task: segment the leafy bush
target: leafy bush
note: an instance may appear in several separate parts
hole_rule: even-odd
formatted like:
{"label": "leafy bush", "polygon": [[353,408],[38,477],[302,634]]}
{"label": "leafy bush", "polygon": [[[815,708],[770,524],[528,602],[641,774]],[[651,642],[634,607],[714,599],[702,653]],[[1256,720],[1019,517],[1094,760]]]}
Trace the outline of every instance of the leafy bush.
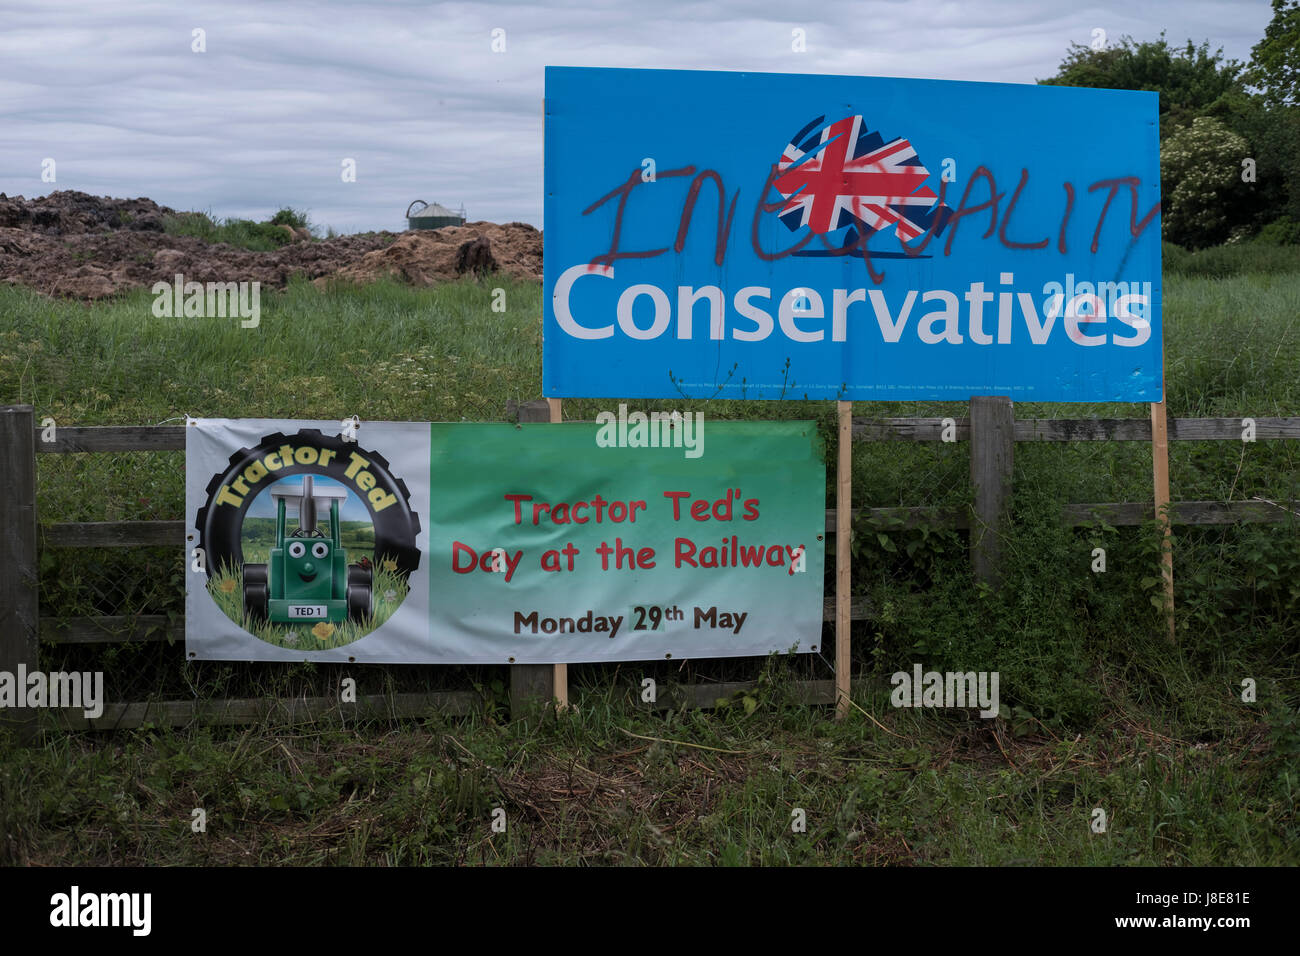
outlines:
{"label": "leafy bush", "polygon": [[1181,602],[1193,634],[1217,635],[1230,632],[1236,641],[1259,640],[1272,644],[1300,633],[1300,538],[1271,526],[1247,526],[1230,532],[1200,533],[1204,541],[1188,541],[1187,548],[1197,560],[1183,582]]}
{"label": "leafy bush", "polygon": [[1166,239],[1196,248],[1224,241],[1233,225],[1230,215],[1243,191],[1241,160],[1251,152],[1246,141],[1218,120],[1203,116],[1195,119],[1190,126],[1180,129],[1162,144],[1160,161],[1163,197],[1162,214],[1162,230]]}
{"label": "leafy bush", "polygon": [[1208,278],[1222,278],[1242,274],[1272,274],[1300,272],[1300,251],[1293,246],[1256,241],[1211,247],[1191,252],[1169,243],[1163,245],[1163,269],[1166,275]]}
{"label": "leafy bush", "polygon": [[222,220],[201,212],[186,212],[164,217],[164,230],[167,234],[192,236],[210,243],[223,243],[252,251],[272,251],[294,240],[286,228],[311,228],[306,213],[286,207],[281,209],[267,222],[259,223],[251,220],[234,218]]}
{"label": "leafy bush", "polygon": [[1162,244],[1162,263],[1163,271],[1181,275],[1181,269],[1191,254],[1186,248],[1164,240]]}
{"label": "leafy bush", "polygon": [[270,225],[287,225],[293,228],[311,228],[308,214],[304,211],[297,210],[290,207],[282,207],[269,220]]}
{"label": "leafy bush", "polygon": [[1283,216],[1263,228],[1255,238],[1256,242],[1263,244],[1278,245],[1300,245],[1300,223],[1287,217]]}

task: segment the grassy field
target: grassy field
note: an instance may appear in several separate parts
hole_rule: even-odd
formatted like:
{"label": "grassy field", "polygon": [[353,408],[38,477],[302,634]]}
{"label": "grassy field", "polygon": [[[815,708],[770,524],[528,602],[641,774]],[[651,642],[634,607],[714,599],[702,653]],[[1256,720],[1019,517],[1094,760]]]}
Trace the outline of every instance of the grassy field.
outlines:
{"label": "grassy field", "polygon": [[[0,797],[9,863],[182,864],[679,864],[1250,865],[1295,864],[1296,735],[1276,741],[1260,726],[1217,739],[1180,738],[1120,708],[1081,736],[1008,721],[995,731],[985,723],[892,709],[883,695],[860,698],[861,712],[840,724],[788,700],[779,675],[770,671],[751,714],[737,704],[719,711],[637,715],[634,691],[586,690],[574,714],[512,722],[432,717],[418,725],[122,732],[107,740],[60,738],[35,751],[8,754],[0,768]],[[207,833],[191,832],[193,809],[207,810]],[[1106,833],[1091,832],[1092,811],[1108,810]],[[505,810],[506,832],[492,832],[492,813]],[[804,810],[807,832],[792,831],[795,810]]]}
{"label": "grassy field", "polygon": [[[870,598],[878,617],[854,626],[855,670],[880,686],[895,669],[999,670],[1003,715],[995,721],[891,707],[884,692],[864,692],[844,723],[791,701],[791,680],[829,675],[825,660],[572,667],[576,713],[504,723],[504,669],[354,669],[363,694],[435,684],[478,687],[489,704],[484,716],[391,724],[160,730],[50,737],[37,749],[0,751],[0,863],[867,863],[1292,864],[1300,863],[1300,683],[1300,524],[1177,529],[1178,647],[1167,645],[1151,598],[1159,571],[1155,528],[1061,528],[1062,503],[1150,499],[1150,451],[1141,442],[1018,446],[1005,589],[993,595],[970,581],[964,533],[860,524],[855,531],[855,591]],[[302,282],[264,298],[260,328],[246,331],[236,321],[154,318],[147,291],[89,307],[0,286],[0,403],[28,402],[60,424],[158,423],[186,416],[504,421],[507,401],[540,396],[541,287],[494,278],[420,290],[392,283],[323,289]],[[1165,314],[1170,416],[1300,416],[1300,260],[1295,252],[1230,248],[1166,255]],[[337,685],[340,668],[194,664],[166,644],[43,648],[43,667],[104,668],[111,697],[288,695]],[[182,455],[40,455],[40,520],[172,519],[183,513]],[[42,568],[43,614],[179,613],[180,555],[168,550],[46,552]],[[1170,450],[1174,499],[1300,500],[1300,442],[1176,442]],[[854,450],[855,505],[942,505],[970,500],[965,444],[869,443]],[[758,689],[710,713],[648,713],[638,696],[642,675],[661,682],[760,676]],[[832,402],[658,402],[637,407],[701,409],[716,417],[812,418],[833,436]],[[1143,405],[1016,405],[1017,417],[1145,417]],[[863,406],[858,413],[888,416],[964,415],[964,404],[902,403]],[[566,417],[590,418],[609,402],[565,402]],[[209,833],[190,832],[194,807],[208,810]],[[1106,548],[1107,573],[1091,573],[1092,548]],[[489,829],[494,807],[506,809],[507,832]],[[807,833],[791,832],[792,810],[806,811]],[[1095,808],[1109,817],[1105,834],[1088,827]],[[505,288],[507,311],[491,311],[493,288]],[[1241,701],[1243,679],[1257,683],[1258,701]]]}

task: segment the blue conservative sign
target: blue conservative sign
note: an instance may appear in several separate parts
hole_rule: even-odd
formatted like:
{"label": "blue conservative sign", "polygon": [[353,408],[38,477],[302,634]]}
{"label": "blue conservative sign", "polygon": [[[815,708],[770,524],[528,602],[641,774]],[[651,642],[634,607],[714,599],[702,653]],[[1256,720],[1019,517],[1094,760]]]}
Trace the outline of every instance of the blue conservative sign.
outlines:
{"label": "blue conservative sign", "polygon": [[1030,401],[1158,401],[1162,398],[1161,309],[1157,93],[865,77],[549,67],[546,72],[544,390],[559,397],[954,400],[992,393]]}

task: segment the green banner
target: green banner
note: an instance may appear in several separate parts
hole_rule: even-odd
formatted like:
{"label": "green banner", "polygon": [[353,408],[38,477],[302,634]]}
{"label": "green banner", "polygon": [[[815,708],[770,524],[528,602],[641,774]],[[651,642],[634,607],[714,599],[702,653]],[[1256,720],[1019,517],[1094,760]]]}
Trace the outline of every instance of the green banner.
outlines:
{"label": "green banner", "polygon": [[430,445],[429,604],[431,659],[438,662],[535,663],[720,657],[815,651],[822,635],[826,467],[814,423],[696,422],[641,422],[540,424],[432,424]]}
{"label": "green banner", "polygon": [[822,634],[826,472],[814,423],[705,422],[701,413],[648,416],[622,407],[593,424],[365,423],[362,440],[344,422],[190,419],[187,428],[187,655],[206,660],[314,660],[356,663],[542,663],[761,655],[817,651]]}

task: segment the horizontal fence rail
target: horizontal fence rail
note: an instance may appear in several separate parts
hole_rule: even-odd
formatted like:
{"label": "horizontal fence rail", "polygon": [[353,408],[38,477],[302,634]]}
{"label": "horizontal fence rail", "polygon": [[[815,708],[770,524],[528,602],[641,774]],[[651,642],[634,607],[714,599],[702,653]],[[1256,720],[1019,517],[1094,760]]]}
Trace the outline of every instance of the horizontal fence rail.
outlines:
{"label": "horizontal fence rail", "polygon": [[[1018,442],[1137,441],[1149,442],[1152,436],[1150,419],[1024,419],[1014,421],[1014,440]],[[950,420],[941,418],[892,418],[876,419],[855,417],[853,421],[854,441],[944,441],[944,429]],[[1242,418],[1169,419],[1169,439],[1182,441],[1240,440],[1246,426]],[[1300,418],[1253,418],[1256,439],[1300,439]],[[953,441],[968,441],[970,436],[969,418],[951,419]]]}
{"label": "horizontal fence rail", "polygon": [[184,546],[185,524],[183,520],[129,520],[105,522],[65,522],[42,526],[43,542],[47,547],[62,548],[79,548],[169,546],[180,547]]}
{"label": "horizontal fence rail", "polygon": [[50,453],[169,451],[184,451],[186,426],[93,426],[81,427],[59,426],[54,430],[53,441],[43,441],[44,429],[36,426],[36,451]]}
{"label": "horizontal fence rail", "polygon": [[[185,426],[137,426],[57,427],[53,441],[44,442],[40,426],[36,428],[36,452],[41,453],[183,451],[185,446]],[[1151,441],[1150,419],[1016,419],[1014,437],[1016,442],[1131,441]],[[854,441],[944,441],[944,418],[853,418]],[[1245,427],[1243,418],[1190,418],[1169,420],[1169,439],[1183,441],[1240,440]],[[1300,417],[1269,417],[1253,419],[1256,439],[1300,439]],[[969,418],[953,418],[955,441],[969,441]]]}
{"label": "horizontal fence rail", "polygon": [[[283,700],[233,699],[218,701],[158,701],[105,704],[103,713],[95,719],[73,710],[59,712],[58,725],[64,730],[99,730],[132,729],[144,725],[180,727],[196,721],[210,725],[238,726],[268,722],[304,723],[328,719],[350,720],[416,718],[426,716],[431,708],[452,716],[469,715],[483,710],[483,699],[475,691],[439,691],[360,696],[355,703],[342,703],[335,697],[302,697]],[[713,683],[670,685],[662,689],[648,709],[653,711],[714,708],[718,702],[755,689],[755,681],[729,681]],[[805,705],[830,704],[836,699],[833,680],[801,680],[789,682],[790,698]],[[882,680],[856,679],[852,683],[854,692],[860,694],[889,686]]]}
{"label": "horizontal fence rail", "polygon": [[452,715],[466,715],[481,709],[482,701],[478,693],[471,691],[441,691],[359,696],[355,703],[343,703],[336,697],[303,697],[280,699],[231,699],[211,701],[163,701],[106,703],[100,716],[91,718],[75,710],[63,710],[60,715],[60,724],[67,730],[104,730],[137,728],[147,723],[156,726],[183,726],[195,720],[210,725],[243,725],[274,721],[301,723],[333,717],[348,719],[388,719],[425,716],[431,707]]}

